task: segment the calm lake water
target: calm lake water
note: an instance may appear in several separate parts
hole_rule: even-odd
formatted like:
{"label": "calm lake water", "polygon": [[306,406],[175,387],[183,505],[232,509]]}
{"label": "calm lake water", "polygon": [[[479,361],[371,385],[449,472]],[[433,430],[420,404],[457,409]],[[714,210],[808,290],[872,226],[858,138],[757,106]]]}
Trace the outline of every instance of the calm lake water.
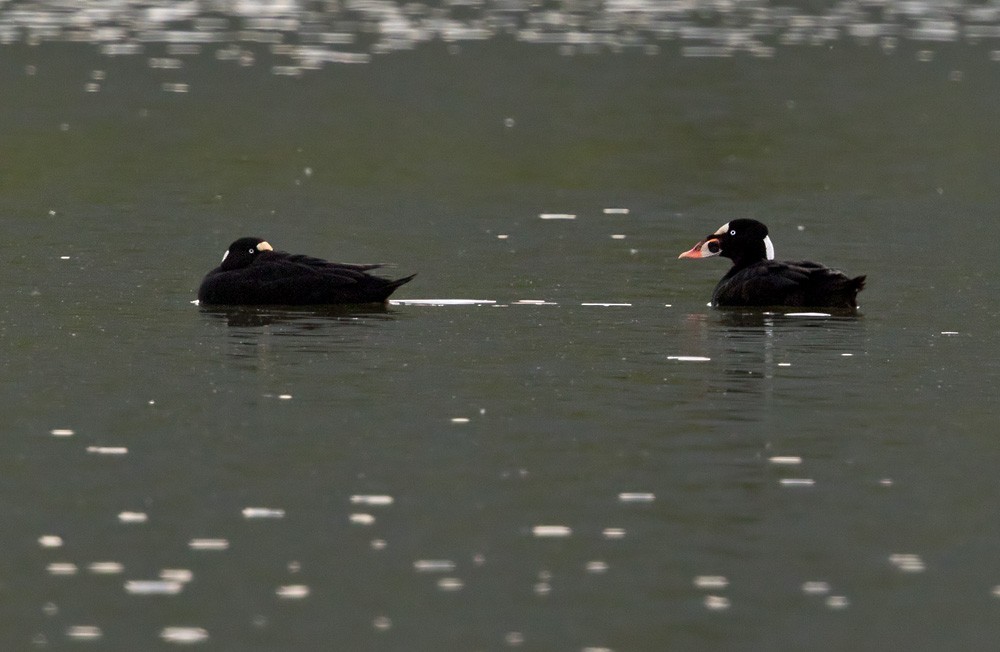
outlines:
{"label": "calm lake water", "polygon": [[[805,3],[807,10],[727,2],[699,12],[677,3],[509,3],[234,3],[224,11],[194,3],[9,3],[0,7],[0,208],[4,237],[0,339],[2,376],[0,645],[3,649],[434,650],[697,650],[990,649],[1000,633],[1000,551],[996,263],[1000,247],[1000,12],[978,3]],[[233,239],[258,234],[280,249],[348,261],[394,263],[389,274],[419,273],[385,310],[208,310],[192,304],[198,284]],[[779,257],[814,259],[869,278],[857,317],[712,310],[706,304],[728,261],[678,261],[676,255],[734,216],[767,222]]]}

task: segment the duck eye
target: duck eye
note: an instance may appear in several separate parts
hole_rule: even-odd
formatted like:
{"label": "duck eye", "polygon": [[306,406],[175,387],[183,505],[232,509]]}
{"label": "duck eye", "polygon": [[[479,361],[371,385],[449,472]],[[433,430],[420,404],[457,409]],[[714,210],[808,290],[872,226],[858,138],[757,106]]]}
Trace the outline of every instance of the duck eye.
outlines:
{"label": "duck eye", "polygon": [[247,251],[251,254],[253,254],[255,253],[255,249],[252,248]]}
{"label": "duck eye", "polygon": [[735,236],[736,234],[736,230],[734,229],[735,230],[730,230],[729,235],[731,236]]}

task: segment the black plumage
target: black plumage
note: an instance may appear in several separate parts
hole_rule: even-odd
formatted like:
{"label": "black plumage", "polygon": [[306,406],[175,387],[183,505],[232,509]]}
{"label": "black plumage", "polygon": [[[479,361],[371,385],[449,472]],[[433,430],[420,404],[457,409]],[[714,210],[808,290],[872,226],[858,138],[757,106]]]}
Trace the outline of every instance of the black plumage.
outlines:
{"label": "black plumage", "polygon": [[219,266],[205,276],[198,290],[199,303],[210,305],[311,305],[384,303],[397,288],[411,280],[415,275],[393,280],[369,274],[369,270],[380,268],[380,264],[358,264],[336,263],[313,257],[276,251],[262,238],[246,237],[237,240],[231,244]]}
{"label": "black plumage", "polygon": [[857,307],[856,296],[865,284],[865,276],[849,277],[842,272],[811,261],[776,261],[766,225],[751,219],[736,219],[724,225],[678,257],[683,258],[701,258],[719,255],[732,259],[733,265],[718,283],[713,293],[712,304],[716,306],[777,306],[852,309]]}

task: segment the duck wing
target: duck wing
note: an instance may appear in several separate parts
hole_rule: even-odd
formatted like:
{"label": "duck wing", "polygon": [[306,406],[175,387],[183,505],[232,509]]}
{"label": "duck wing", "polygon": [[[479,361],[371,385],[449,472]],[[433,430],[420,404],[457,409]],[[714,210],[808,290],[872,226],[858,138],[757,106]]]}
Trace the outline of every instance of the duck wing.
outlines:
{"label": "duck wing", "polygon": [[781,306],[804,307],[856,307],[856,295],[864,285],[864,277],[849,278],[842,272],[811,261],[779,261],[767,260],[739,269],[734,268],[719,282],[713,295],[713,304],[720,306]]}

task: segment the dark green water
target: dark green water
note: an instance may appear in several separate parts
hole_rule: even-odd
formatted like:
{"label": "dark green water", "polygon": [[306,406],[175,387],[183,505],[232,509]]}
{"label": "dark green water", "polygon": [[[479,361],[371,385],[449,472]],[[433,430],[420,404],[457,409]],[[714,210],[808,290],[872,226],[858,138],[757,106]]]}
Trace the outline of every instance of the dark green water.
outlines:
{"label": "dark green water", "polygon": [[[597,11],[483,13],[476,5],[451,7],[447,15],[488,31],[485,41],[377,37],[393,17],[332,17],[330,30],[359,34],[347,49],[363,62],[290,69],[287,54],[241,40],[242,66],[222,38],[192,52],[142,38],[135,53],[110,57],[104,43],[75,43],[69,26],[54,36],[8,6],[0,11],[0,215],[4,235],[0,342],[1,648],[174,649],[189,635],[199,650],[346,650],[987,649],[1000,632],[1000,584],[997,310],[1000,79],[994,41],[969,37],[989,19],[957,11],[958,36],[928,42],[919,31],[942,17],[908,2],[890,42],[851,38],[848,19],[833,39],[774,9],[757,51],[701,58],[703,42],[678,32],[659,39],[647,24],[630,30]],[[385,311],[208,311],[191,304],[199,281],[236,236],[265,236],[276,248],[354,262],[389,261],[400,274],[419,273]],[[726,261],[677,261],[676,255],[734,216],[767,221],[780,258],[812,258],[870,278],[856,318],[715,311],[705,306]],[[557,14],[586,34],[617,34],[617,46],[541,44],[524,29],[552,35]],[[679,11],[655,19],[722,26],[706,47],[745,33],[750,14],[685,16]],[[435,306],[418,299],[476,299],[495,303]],[[196,549],[207,538],[225,549]]]}

